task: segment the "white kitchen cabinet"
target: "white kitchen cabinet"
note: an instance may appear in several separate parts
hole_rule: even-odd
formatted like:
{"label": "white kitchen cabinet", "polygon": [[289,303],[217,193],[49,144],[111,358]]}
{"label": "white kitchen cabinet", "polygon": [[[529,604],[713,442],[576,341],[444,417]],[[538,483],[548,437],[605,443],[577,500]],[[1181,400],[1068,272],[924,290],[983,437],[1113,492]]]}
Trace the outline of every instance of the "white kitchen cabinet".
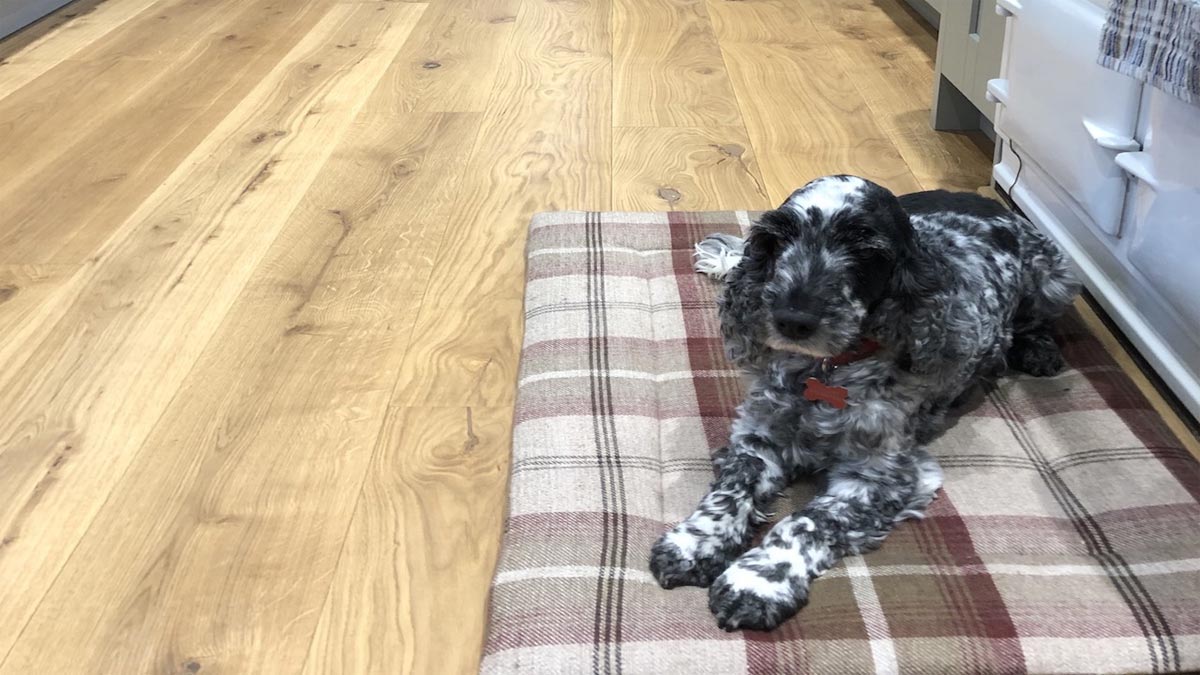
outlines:
{"label": "white kitchen cabinet", "polygon": [[1106,3],[1101,0],[999,0],[1009,14],[1001,76],[990,84],[991,97],[999,101],[996,123],[1000,159],[994,169],[995,182],[1040,227],[1056,239],[1074,259],[1087,286],[1133,344],[1191,412],[1200,416],[1200,171],[1200,107],[1189,105],[1138,81],[1095,65]]}

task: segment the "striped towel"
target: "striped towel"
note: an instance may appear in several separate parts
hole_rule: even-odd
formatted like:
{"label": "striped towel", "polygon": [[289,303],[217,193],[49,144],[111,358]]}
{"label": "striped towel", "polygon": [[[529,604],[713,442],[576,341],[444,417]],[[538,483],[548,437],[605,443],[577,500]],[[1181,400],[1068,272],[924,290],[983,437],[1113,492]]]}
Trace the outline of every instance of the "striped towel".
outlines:
{"label": "striped towel", "polygon": [[1112,0],[1101,40],[1099,62],[1102,66],[1138,79],[1190,103],[1200,105],[1200,0]]}

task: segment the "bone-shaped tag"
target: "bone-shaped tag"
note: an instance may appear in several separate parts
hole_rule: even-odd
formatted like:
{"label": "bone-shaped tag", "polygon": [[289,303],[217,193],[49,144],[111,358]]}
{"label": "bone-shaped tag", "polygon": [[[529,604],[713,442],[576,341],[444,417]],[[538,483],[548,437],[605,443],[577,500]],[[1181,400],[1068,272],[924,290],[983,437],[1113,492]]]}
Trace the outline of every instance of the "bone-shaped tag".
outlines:
{"label": "bone-shaped tag", "polygon": [[839,409],[844,409],[847,405],[848,390],[844,387],[827,385],[814,377],[809,377],[806,381],[804,395],[805,399],[814,402],[823,401]]}

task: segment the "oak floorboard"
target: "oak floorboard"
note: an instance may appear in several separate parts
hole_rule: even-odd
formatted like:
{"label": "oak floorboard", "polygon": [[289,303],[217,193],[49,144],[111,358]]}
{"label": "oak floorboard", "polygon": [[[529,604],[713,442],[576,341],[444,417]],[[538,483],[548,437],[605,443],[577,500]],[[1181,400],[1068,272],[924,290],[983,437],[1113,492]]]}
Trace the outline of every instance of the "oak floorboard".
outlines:
{"label": "oak floorboard", "polygon": [[708,0],[707,7],[715,35],[720,43],[742,42],[763,44],[770,43],[798,43],[821,40],[820,35],[800,3],[795,0]]}
{"label": "oak floorboard", "polygon": [[[59,133],[50,129],[61,152],[44,157],[39,170],[29,165],[0,185],[0,193],[8,191],[10,208],[0,210],[0,262],[78,264],[95,254],[103,243],[277,64],[327,10],[321,3],[308,0],[286,4],[281,11],[255,3],[236,15],[236,33],[223,32],[198,39],[201,48],[190,50],[188,57],[174,61],[162,80],[151,86],[128,91],[108,114],[77,133]],[[21,194],[39,193],[40,199],[21,199]]]}
{"label": "oak floorboard", "polygon": [[135,17],[155,6],[160,0],[77,0],[5,39],[0,46],[0,100],[42,74],[100,40]]}
{"label": "oak floorboard", "polygon": [[726,73],[719,46],[707,13],[705,0],[614,0],[612,16],[613,54],[613,101],[614,125],[621,126],[735,126],[742,124],[740,112]]}
{"label": "oak floorboard", "polygon": [[607,29],[610,12],[608,0],[581,0],[572,3],[534,2],[524,6],[499,75],[451,217],[452,225],[437,254],[438,274],[431,279],[414,332],[414,344],[402,367],[396,405],[440,407],[462,405],[499,406],[512,403],[523,323],[524,241],[531,216],[540,210],[607,210],[611,199],[611,59]]}
{"label": "oak floorboard", "polygon": [[495,73],[506,64],[501,60],[514,31],[521,0],[462,0],[432,4],[414,31],[414,38],[408,42],[386,74],[381,85],[366,105],[366,109],[436,112],[481,112],[485,110],[495,83]]}
{"label": "oak floorboard", "polygon": [[41,310],[42,305],[55,291],[78,271],[78,266],[68,265],[14,265],[0,264],[0,342],[4,342],[17,326],[21,325],[31,317]]}
{"label": "oak floorboard", "polygon": [[822,44],[796,45],[773,44],[765,45],[733,43],[722,45],[733,83],[746,117],[746,127],[754,147],[772,203],[781,203],[794,189],[821,175],[844,173],[855,174],[877,182],[898,193],[921,189],[889,137],[879,126],[869,106],[850,81],[840,61]]}
{"label": "oak floorboard", "polygon": [[[0,177],[33,174],[70,150],[77,141],[110,119],[121,116],[129,103],[162,83],[168,83],[179,63],[210,56],[212,41],[237,37],[232,27],[253,22],[255,16],[286,12],[269,6],[229,0],[198,2],[187,0],[170,0],[154,7],[154,13],[142,13],[75,55],[77,61],[63,62],[0,100],[0,133],[4,139],[4,152],[0,154]],[[0,204],[13,199],[22,185],[21,181],[0,182]],[[197,26],[204,27],[197,36]]]}
{"label": "oak floorboard", "polygon": [[[133,459],[276,236],[411,29],[423,6],[351,4],[335,6],[121,227],[126,230],[42,304],[42,309],[0,345],[0,493],[7,497],[0,505],[0,579],[0,654],[7,653]],[[352,41],[360,45],[346,50],[335,46]],[[8,661],[9,672],[25,672]]]}
{"label": "oak floorboard", "polygon": [[757,210],[771,207],[747,132],[742,127],[696,128],[621,127],[614,130],[613,209],[624,211],[682,211],[748,209]]}
{"label": "oak floorboard", "polygon": [[[92,663],[98,672],[198,671],[295,673],[301,671],[383,423],[395,374],[408,343],[411,326],[453,198],[456,165],[461,173],[464,140],[473,137],[477,115],[389,115],[361,116],[331,156],[209,344],[33,618],[5,667],[16,673],[35,664],[56,673],[74,663]],[[102,589],[84,590],[93,578],[108,579]]]}
{"label": "oak floorboard", "polygon": [[842,39],[859,40],[894,37],[902,35],[922,36],[936,44],[936,38],[917,13],[902,0],[798,0],[798,4],[822,36],[827,39]]}
{"label": "oak floorboard", "polygon": [[346,539],[345,549],[308,656],[305,674],[414,673],[478,673],[486,623],[486,604],[505,512],[508,463],[507,449],[513,410],[508,406],[495,407],[391,408]]}

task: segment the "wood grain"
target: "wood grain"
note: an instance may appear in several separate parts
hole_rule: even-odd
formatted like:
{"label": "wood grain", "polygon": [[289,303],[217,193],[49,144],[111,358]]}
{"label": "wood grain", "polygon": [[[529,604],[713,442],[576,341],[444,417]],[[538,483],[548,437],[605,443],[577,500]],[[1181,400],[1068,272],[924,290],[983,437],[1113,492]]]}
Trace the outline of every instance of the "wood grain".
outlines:
{"label": "wood grain", "polygon": [[436,265],[440,272],[430,282],[414,333],[415,341],[402,367],[395,403],[406,406],[505,405],[513,401],[521,331],[525,240],[529,219],[536,211],[568,209],[604,210],[609,207],[611,184],[611,60],[607,27],[610,8],[606,0],[583,0],[573,3],[535,3],[522,8],[520,34],[511,41],[469,165],[451,219],[453,223],[439,249]]}
{"label": "wood grain", "polygon": [[820,36],[801,3],[790,0],[707,0],[707,9],[716,37],[721,44],[740,42],[763,44],[770,43],[800,43],[820,41]]}
{"label": "wood grain", "polygon": [[800,5],[825,40],[845,39],[860,40],[901,36],[931,35],[931,31],[915,11],[902,0],[804,0]]}
{"label": "wood grain", "polygon": [[63,265],[0,265],[0,342],[5,342],[17,326],[21,325],[38,312],[45,301],[78,270],[77,266]]}
{"label": "wood grain", "polygon": [[[295,2],[279,10],[255,4],[239,14],[235,33],[223,31],[202,41],[202,48],[191,50],[187,58],[175,61],[170,71],[154,86],[127,93],[117,110],[77,133],[54,136],[63,151],[45,158],[42,171],[27,166],[0,190],[9,189],[11,208],[0,211],[0,262],[39,263],[81,263],[97,249],[277,64],[326,11],[312,2]],[[26,201],[15,196],[37,187],[45,198]]]}
{"label": "wood grain", "polygon": [[484,111],[493,89],[496,71],[503,66],[502,56],[509,40],[515,32],[520,0],[464,0],[459,2],[441,2],[432,4],[414,31],[414,38],[408,42],[388,72],[376,93],[366,104],[367,110],[380,106],[386,109],[412,111]]}
{"label": "wood grain", "polygon": [[741,126],[710,129],[687,128],[626,127],[616,129],[614,138],[613,209],[633,211],[747,209],[757,210],[771,207],[749,139]]}
{"label": "wood grain", "polygon": [[850,79],[869,106],[876,121],[886,134],[923,188],[973,191],[990,183],[992,165],[990,152],[983,149],[987,141],[981,134],[936,132],[926,123],[933,84],[932,59],[908,37],[861,41],[841,41],[832,45],[833,54],[843,64]]}
{"label": "wood grain", "polygon": [[771,203],[780,203],[796,188],[814,178],[833,173],[852,173],[876,181],[898,193],[920,189],[917,181],[846,74],[841,64],[823,45],[756,45],[739,43],[722,45],[733,83],[746,116],[746,126],[755,149],[762,149],[757,154]]}
{"label": "wood grain", "polygon": [[613,92],[614,124],[622,126],[710,126],[741,125],[741,117],[723,63],[719,46],[708,19],[704,0],[613,0]]}
{"label": "wood grain", "polygon": [[[4,546],[0,566],[0,624],[0,654],[7,651],[124,471],[130,463],[248,278],[356,114],[366,91],[373,87],[420,14],[421,7],[374,5],[335,5],[328,14],[138,210],[106,247],[0,349],[0,390],[20,399],[6,402],[0,413],[0,493],[8,497],[0,507]],[[358,41],[358,48],[338,49],[349,41]]]}
{"label": "wood grain", "polygon": [[[156,76],[170,69],[171,62],[109,57],[57,69],[29,84],[0,102],[0,125],[5,141],[5,152],[0,154],[0,175],[16,177],[0,184],[0,200],[8,204],[23,186],[19,178],[35,174],[112,115],[121,102],[143,90]],[[101,113],[94,114],[89,110],[88,102],[96,102]]]}
{"label": "wood grain", "polygon": [[[36,662],[54,670],[85,661],[101,672],[140,672],[198,664],[204,672],[297,672],[302,667],[375,444],[421,294],[432,267],[432,249],[444,228],[466,144],[479,121],[472,115],[420,116],[368,115],[356,122],[295,211],[148,439],[34,617],[5,667],[16,673]],[[103,589],[80,598],[79,590],[91,578],[110,579]],[[193,612],[210,618],[205,623],[190,620]]]}
{"label": "wood grain", "polygon": [[100,40],[116,29],[156,4],[160,0],[84,0],[64,7],[44,19],[40,23],[12,36],[0,44],[0,99],[18,90],[44,73]]}
{"label": "wood grain", "polygon": [[[6,135],[5,151],[0,156],[0,175],[32,174],[71,149],[74,143],[106,121],[122,114],[127,104],[171,74],[179,61],[205,56],[211,42],[232,34],[226,29],[240,21],[251,22],[245,13],[268,14],[276,10],[259,5],[245,5],[234,0],[211,2],[192,2],[185,0],[169,0],[150,15],[139,16],[78,53],[81,63],[63,63],[0,102],[0,127]],[[21,183],[9,182],[0,186],[0,202],[9,200]],[[217,32],[197,38],[194,27],[199,23]]]}
{"label": "wood grain", "polygon": [[511,434],[511,407],[392,408],[349,531],[342,557],[310,651],[305,673],[477,673],[484,633],[488,587],[494,568],[504,511],[508,471],[508,440]]}

